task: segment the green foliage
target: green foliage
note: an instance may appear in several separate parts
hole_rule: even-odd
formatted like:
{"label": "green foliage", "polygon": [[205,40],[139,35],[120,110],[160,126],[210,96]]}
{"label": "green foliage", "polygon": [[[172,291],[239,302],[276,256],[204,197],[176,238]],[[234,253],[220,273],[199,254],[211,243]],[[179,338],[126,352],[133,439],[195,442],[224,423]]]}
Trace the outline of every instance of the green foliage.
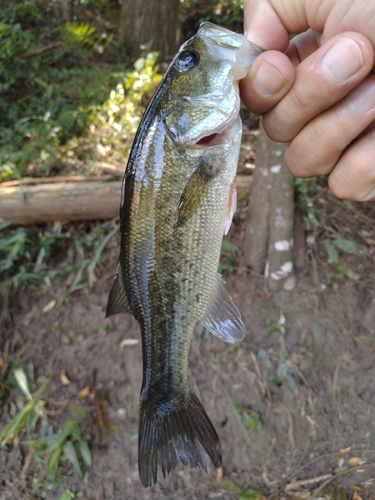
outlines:
{"label": "green foliage", "polygon": [[261,431],[262,429],[263,417],[257,412],[237,402],[236,407],[242,420],[243,424],[250,434],[256,431]]}
{"label": "green foliage", "polygon": [[188,38],[195,33],[202,22],[207,21],[224,26],[240,33],[243,29],[243,0],[207,0],[203,2],[199,0],[180,0],[181,9],[181,13],[184,19],[185,38]]}
{"label": "green foliage", "polygon": [[32,0],[12,3],[2,10],[2,18],[0,26],[0,90],[2,97],[0,104],[0,178],[4,181],[28,175],[50,175],[52,171],[57,172],[65,165],[73,164],[77,168],[85,155],[86,143],[83,151],[74,151],[74,147],[65,147],[68,141],[81,136],[89,129],[91,108],[101,104],[107,99],[111,88],[121,79],[121,75],[114,76],[113,68],[103,64],[99,66],[94,59],[112,43],[112,36],[85,22],[61,23],[61,13],[56,11],[57,2],[40,2]]}
{"label": "green foliage", "polygon": [[239,247],[233,243],[229,241],[224,240],[222,243],[221,248],[222,250],[230,252],[237,252],[239,251]]}
{"label": "green foliage", "polygon": [[[34,288],[43,284],[42,289],[61,282],[73,273],[74,277],[72,281],[68,286],[64,296],[68,296],[76,290],[89,288],[93,285],[95,272],[104,249],[118,231],[117,226],[113,227],[113,222],[107,222],[95,227],[89,233],[77,234],[73,235],[58,223],[53,226],[52,230],[35,228],[9,228],[9,223],[4,223],[0,228],[0,273],[1,281],[0,290],[11,284],[16,288],[23,286]],[[60,255],[62,248],[67,256],[65,260],[55,262]]]}
{"label": "green foliage", "polygon": [[317,205],[315,202],[316,199],[325,187],[326,181],[326,177],[324,176],[305,179],[297,178],[294,179],[295,197],[296,202],[303,215],[304,228],[308,231],[312,231],[316,225],[323,212],[322,207]]}
{"label": "green foliage", "polygon": [[111,41],[113,37],[111,36],[107,37],[106,35],[99,32],[95,27],[91,26],[87,23],[75,22],[70,22],[59,26],[55,31],[61,35],[63,41],[72,49],[77,49],[86,51],[90,53],[95,50],[100,53],[102,53]]}
{"label": "green foliage", "polygon": [[44,480],[44,485],[54,481],[62,461],[67,460],[72,466],[77,475],[82,478],[83,476],[83,466],[90,466],[92,461],[90,451],[87,442],[88,437],[83,437],[76,421],[70,419],[58,433],[48,432],[48,434],[40,437],[37,439],[24,441],[23,443],[33,450],[35,459],[43,462],[48,466]]}
{"label": "green foliage", "polygon": [[328,264],[333,264],[334,270],[327,273],[327,281],[329,285],[334,281],[343,279],[344,276],[351,277],[355,274],[352,269],[343,267],[344,266],[339,265],[339,250],[347,254],[354,254],[358,252],[357,246],[352,241],[345,239],[337,239],[333,240],[325,239],[323,243],[326,249],[328,256]]}
{"label": "green foliage", "polygon": [[81,491],[75,493],[68,489],[66,490],[65,490],[59,498],[58,500],[73,500],[77,498],[83,498],[84,496],[83,492]]}
{"label": "green foliage", "polygon": [[237,263],[235,253],[240,250],[238,246],[233,243],[229,241],[223,240],[221,248],[222,252],[222,256],[221,261],[219,265],[218,272],[224,276],[228,273],[232,273],[235,271],[236,261]]}
{"label": "green foliage", "polygon": [[21,442],[33,451],[34,459],[46,464],[46,471],[43,483],[44,486],[54,480],[64,460],[69,462],[79,477],[83,476],[83,467],[91,465],[91,454],[87,442],[89,437],[82,437],[78,421],[72,420],[68,421],[59,432],[53,432],[53,426],[49,424],[45,408],[47,400],[46,390],[49,382],[46,378],[41,379],[39,387],[32,393],[31,385],[35,385],[33,379],[29,379],[23,367],[12,367],[6,384],[13,378],[26,399],[26,403],[0,431],[0,447],[7,450],[7,445],[17,440],[24,434],[29,435],[34,431],[38,423],[40,423],[40,435],[36,438]]}
{"label": "green foliage", "polygon": [[274,380],[278,384],[280,385],[285,382],[290,389],[294,389],[296,386],[296,382],[293,373],[289,364],[285,360],[281,360],[277,367],[276,372],[270,374],[270,380]]}
{"label": "green foliage", "polygon": [[[293,390],[296,386],[296,381],[292,370],[290,365],[283,355],[281,356],[276,367],[276,370],[270,372],[269,376],[269,380],[274,382],[279,385],[286,383],[289,388]],[[266,367],[271,371],[274,366],[267,351],[263,349],[260,349],[257,354],[258,358],[262,360]],[[280,332],[280,327],[278,331]]]}
{"label": "green foliage", "polygon": [[0,430],[0,446],[3,447],[8,443],[14,441],[19,435],[21,433],[27,429],[28,433],[33,430],[39,419],[44,419],[45,417],[44,409],[45,401],[40,399],[44,392],[48,383],[48,380],[44,380],[38,390],[33,393],[31,393],[29,382],[25,371],[21,368],[14,369],[14,377],[18,386],[25,396],[28,402],[26,404],[11,420],[4,428]]}
{"label": "green foliage", "polygon": [[237,492],[238,494],[238,499],[250,499],[261,500],[265,499],[265,498],[262,491],[261,490],[257,490],[250,488],[241,488],[238,484],[231,480],[227,480],[223,481],[222,485],[228,488]]}
{"label": "green foliage", "polygon": [[158,55],[156,52],[152,52],[134,62],[134,69],[119,74],[122,80],[115,88],[110,91],[109,96],[103,104],[92,108],[89,118],[92,125],[92,129],[95,133],[95,140],[106,155],[106,160],[123,162],[129,153],[132,140],[137,129],[144,109],[142,99],[145,94],[153,93],[162,77],[158,73],[158,67],[156,63]]}

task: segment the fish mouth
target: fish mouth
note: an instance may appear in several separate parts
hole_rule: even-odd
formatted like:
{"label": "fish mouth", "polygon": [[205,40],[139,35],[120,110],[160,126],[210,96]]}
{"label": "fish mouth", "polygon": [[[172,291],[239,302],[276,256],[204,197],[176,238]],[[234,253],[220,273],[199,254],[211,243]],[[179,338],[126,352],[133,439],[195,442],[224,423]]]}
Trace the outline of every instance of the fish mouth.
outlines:
{"label": "fish mouth", "polygon": [[195,143],[194,146],[200,148],[205,147],[203,148],[221,145],[225,140],[227,136],[227,130],[226,130],[222,132],[215,132],[208,135],[204,136]]}
{"label": "fish mouth", "polygon": [[222,126],[219,128],[199,137],[197,141],[191,144],[194,148],[207,148],[212,147],[219,146],[225,143],[232,135],[234,131],[239,125],[239,116],[237,116],[224,126],[226,127]]}

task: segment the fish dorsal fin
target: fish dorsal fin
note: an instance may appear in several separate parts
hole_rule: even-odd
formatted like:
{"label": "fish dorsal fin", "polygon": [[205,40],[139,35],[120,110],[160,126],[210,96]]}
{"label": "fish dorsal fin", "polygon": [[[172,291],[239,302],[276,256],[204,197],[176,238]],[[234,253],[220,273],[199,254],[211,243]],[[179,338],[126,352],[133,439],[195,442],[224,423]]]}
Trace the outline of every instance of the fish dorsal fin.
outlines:
{"label": "fish dorsal fin", "polygon": [[179,200],[176,226],[178,227],[182,226],[192,217],[202,202],[207,192],[209,184],[213,179],[217,173],[216,169],[210,165],[207,157],[203,155],[194,171],[187,182]]}
{"label": "fish dorsal fin", "polygon": [[108,300],[106,311],[106,318],[116,314],[125,313],[132,314],[128,301],[126,293],[121,277],[121,268],[120,264],[118,264],[109,295]]}
{"label": "fish dorsal fin", "polygon": [[228,232],[231,226],[233,218],[234,213],[236,212],[237,202],[237,188],[236,179],[234,179],[230,187],[229,197],[228,199],[226,216],[224,230],[224,234],[225,236]]}
{"label": "fish dorsal fin", "polygon": [[224,281],[220,274],[218,276],[217,283],[212,300],[204,317],[200,322],[205,327],[214,335],[228,343],[233,343],[243,339],[245,335],[245,328],[241,318],[241,315],[230,296],[224,288]]}

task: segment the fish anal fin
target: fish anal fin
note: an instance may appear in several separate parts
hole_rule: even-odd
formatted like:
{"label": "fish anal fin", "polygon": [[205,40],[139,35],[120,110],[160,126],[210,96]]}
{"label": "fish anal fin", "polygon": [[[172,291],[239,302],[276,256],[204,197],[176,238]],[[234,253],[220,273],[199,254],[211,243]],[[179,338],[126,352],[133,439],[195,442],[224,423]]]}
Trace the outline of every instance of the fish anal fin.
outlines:
{"label": "fish anal fin", "polygon": [[241,315],[230,296],[223,286],[225,282],[219,274],[218,277],[217,282],[211,302],[207,311],[200,323],[214,335],[228,343],[233,343],[242,340],[245,335],[245,328],[241,318]]}
{"label": "fish anal fin", "polygon": [[119,263],[117,268],[109,295],[107,304],[106,313],[106,318],[107,318],[113,315],[123,313],[132,314],[129,304],[125,289],[121,277],[121,268]]}
{"label": "fish anal fin", "polygon": [[230,187],[229,195],[228,200],[226,216],[224,230],[224,234],[225,236],[228,232],[231,226],[233,218],[234,213],[236,212],[237,204],[237,188],[236,179],[234,179]]}
{"label": "fish anal fin", "polygon": [[184,189],[181,194],[178,206],[176,227],[179,227],[184,225],[193,215],[201,204],[205,197],[210,183],[216,175],[217,171],[210,163],[205,155],[203,155],[200,160],[198,165],[187,182]]}
{"label": "fish anal fin", "polygon": [[191,392],[179,403],[171,405],[166,400],[160,401],[149,399],[141,401],[139,412],[139,425],[138,456],[139,474],[142,484],[146,487],[156,484],[159,466],[164,476],[176,467],[179,458],[184,465],[191,467],[200,467],[207,472],[206,464],[199,445],[203,446],[216,467],[220,467],[222,462],[221,446],[216,432],[202,405],[196,396]]}

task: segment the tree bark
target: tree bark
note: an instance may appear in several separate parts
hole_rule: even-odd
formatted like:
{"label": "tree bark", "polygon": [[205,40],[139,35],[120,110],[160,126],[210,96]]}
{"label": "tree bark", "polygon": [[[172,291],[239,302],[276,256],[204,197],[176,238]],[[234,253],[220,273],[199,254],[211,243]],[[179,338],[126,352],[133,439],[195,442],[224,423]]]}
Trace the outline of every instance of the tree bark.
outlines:
{"label": "tree bark", "polygon": [[257,144],[255,167],[253,175],[252,187],[250,192],[248,213],[245,234],[245,253],[246,265],[250,267],[257,272],[263,274],[267,258],[269,220],[270,200],[271,176],[269,165],[269,159],[272,141],[267,137],[262,126],[260,127]]}
{"label": "tree bark", "polygon": [[267,277],[268,287],[271,291],[275,291],[283,289],[288,290],[292,290],[295,285],[295,280],[293,262],[293,236],[294,214],[294,190],[293,177],[287,169],[283,161],[283,155],[287,144],[282,144],[274,142],[271,152],[271,197],[269,223],[269,244],[268,248]]}
{"label": "tree bark", "polygon": [[73,0],[64,0],[63,3],[63,7],[62,18],[65,23],[69,23],[72,22],[73,18]]}
{"label": "tree bark", "polygon": [[141,46],[147,44],[151,41],[150,50],[159,51],[164,61],[171,60],[179,48],[180,40],[179,0],[122,0],[121,18],[119,28],[119,35],[120,43],[127,51],[132,59],[137,59],[140,55],[142,51]]}
{"label": "tree bark", "polygon": [[268,288],[272,291],[283,289],[291,290],[295,284],[293,260],[294,191],[293,178],[285,166],[282,158],[287,144],[276,143],[267,137],[262,126],[259,131],[256,155],[256,166],[254,172],[250,197],[245,239],[245,251],[246,265],[259,273],[264,273],[267,279]]}
{"label": "tree bark", "polygon": [[19,225],[27,225],[43,223],[52,221],[95,220],[115,218],[119,213],[121,182],[99,182],[82,182],[33,185],[23,185],[15,187],[0,188],[0,220],[11,221]]}

